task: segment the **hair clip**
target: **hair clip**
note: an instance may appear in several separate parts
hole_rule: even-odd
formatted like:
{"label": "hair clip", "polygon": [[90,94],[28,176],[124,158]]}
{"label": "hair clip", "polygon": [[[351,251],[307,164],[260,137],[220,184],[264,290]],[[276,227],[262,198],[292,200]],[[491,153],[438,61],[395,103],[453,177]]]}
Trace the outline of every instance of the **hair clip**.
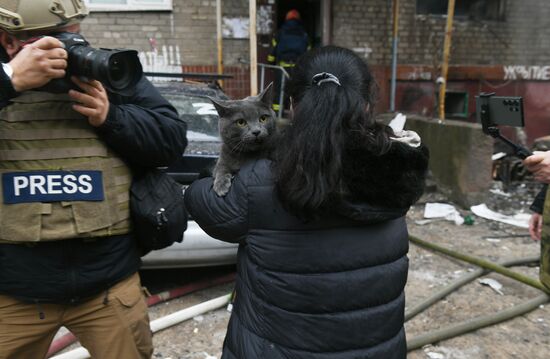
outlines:
{"label": "hair clip", "polygon": [[332,82],[338,85],[338,86],[342,86],[338,78],[334,75],[330,73],[324,72],[316,74],[312,78],[312,83],[315,85],[319,86],[323,83],[328,82]]}

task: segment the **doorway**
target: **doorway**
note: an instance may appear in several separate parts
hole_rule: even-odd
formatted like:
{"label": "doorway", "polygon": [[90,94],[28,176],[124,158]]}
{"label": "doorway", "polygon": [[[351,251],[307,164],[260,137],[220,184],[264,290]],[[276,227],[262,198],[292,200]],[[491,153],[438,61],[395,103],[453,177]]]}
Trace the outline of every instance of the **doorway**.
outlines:
{"label": "doorway", "polygon": [[292,9],[296,9],[300,14],[304,28],[308,34],[312,48],[321,46],[322,42],[321,6],[321,0],[278,0],[276,9],[277,19],[276,24],[279,29],[285,19],[287,12]]}

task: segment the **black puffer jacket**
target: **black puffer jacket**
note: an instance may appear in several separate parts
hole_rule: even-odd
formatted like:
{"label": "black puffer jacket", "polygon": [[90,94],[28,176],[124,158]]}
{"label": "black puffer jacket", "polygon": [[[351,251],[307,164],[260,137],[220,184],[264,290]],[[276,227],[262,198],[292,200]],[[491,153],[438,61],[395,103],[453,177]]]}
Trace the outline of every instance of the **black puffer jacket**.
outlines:
{"label": "black puffer jacket", "polygon": [[[89,240],[77,239],[25,245],[13,244],[0,244],[0,294],[8,295],[30,302],[77,302],[106,290],[114,284],[137,271],[140,264],[140,254],[132,234]],[[101,127],[97,128],[100,138],[134,168],[160,166],[167,166],[183,153],[187,144],[186,133],[186,123],[180,120],[176,111],[158,92],[147,79],[141,78],[134,96],[128,97],[110,94],[109,98],[111,103],[107,119]],[[0,97],[0,103],[7,103],[8,98]]]}
{"label": "black puffer jacket", "polygon": [[[361,186],[363,194],[354,196],[354,200],[344,203],[330,216],[304,223],[284,209],[275,194],[271,163],[267,160],[260,160],[246,164],[236,176],[226,197],[219,197],[212,191],[212,178],[206,178],[193,183],[186,192],[185,199],[188,210],[201,227],[212,236],[221,240],[240,243],[238,258],[237,296],[226,337],[222,359],[261,359],[297,358],[320,359],[383,358],[406,358],[405,334],[403,329],[405,297],[404,292],[408,268],[408,235],[404,216],[409,206],[421,193],[406,189],[417,188],[422,189],[428,154],[425,148],[414,149],[395,142],[386,158],[395,160],[383,168],[369,167],[375,180],[361,182],[352,180],[350,185]],[[363,200],[372,194],[389,199],[387,203],[394,203],[393,197],[409,205],[399,208],[375,207]],[[373,157],[363,156],[364,164],[372,166]],[[376,190],[378,181],[385,184],[382,194]],[[386,177],[405,172],[406,176]],[[356,166],[360,160],[356,158],[351,165]]]}

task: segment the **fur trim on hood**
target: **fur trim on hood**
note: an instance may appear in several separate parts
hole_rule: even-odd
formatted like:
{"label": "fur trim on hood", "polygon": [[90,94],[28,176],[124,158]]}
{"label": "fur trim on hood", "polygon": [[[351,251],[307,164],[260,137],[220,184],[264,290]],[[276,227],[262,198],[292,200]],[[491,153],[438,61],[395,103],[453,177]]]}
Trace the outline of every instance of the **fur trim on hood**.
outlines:
{"label": "fur trim on hood", "polygon": [[[393,138],[388,152],[381,155],[375,155],[370,152],[362,138],[350,138],[343,160],[343,172],[347,189],[350,194],[348,203],[344,212],[348,212],[350,205],[355,208],[361,203],[388,209],[394,209],[396,213],[406,213],[409,207],[417,201],[423,193],[428,166],[429,154],[427,147],[420,143],[420,137],[415,133],[408,132],[402,136]],[[345,214],[350,218],[350,213]],[[352,211],[357,214],[357,210]]]}

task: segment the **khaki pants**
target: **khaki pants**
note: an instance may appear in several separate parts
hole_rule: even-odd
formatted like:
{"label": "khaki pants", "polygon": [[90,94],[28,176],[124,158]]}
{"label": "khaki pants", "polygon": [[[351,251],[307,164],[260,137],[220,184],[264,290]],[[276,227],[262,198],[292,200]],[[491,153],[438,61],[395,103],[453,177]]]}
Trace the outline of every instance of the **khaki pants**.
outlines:
{"label": "khaki pants", "polygon": [[[94,359],[140,359],[151,358],[153,350],[147,307],[141,288],[139,276],[137,273],[111,287],[108,291],[78,305],[36,304],[24,303],[7,296],[0,295],[0,359],[41,359],[45,357],[52,339],[61,326],[68,328],[80,341]],[[42,312],[44,319],[39,319]]]}
{"label": "khaki pants", "polygon": [[541,283],[550,291],[550,190],[548,190],[546,196],[544,204],[543,217],[543,222],[541,238],[541,248],[540,271],[540,275],[539,275]]}

